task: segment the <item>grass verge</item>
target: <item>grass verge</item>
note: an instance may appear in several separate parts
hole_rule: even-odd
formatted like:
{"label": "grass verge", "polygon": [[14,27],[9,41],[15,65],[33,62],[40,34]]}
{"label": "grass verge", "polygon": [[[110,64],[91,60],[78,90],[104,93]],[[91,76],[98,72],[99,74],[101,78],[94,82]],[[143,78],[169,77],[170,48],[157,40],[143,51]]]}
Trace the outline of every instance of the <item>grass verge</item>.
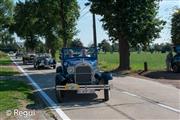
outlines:
{"label": "grass verge", "polygon": [[16,109],[22,107],[22,103],[25,101],[27,102],[31,102],[31,99],[30,99],[32,95],[30,88],[27,84],[21,81],[13,80],[0,80],[0,87],[1,85],[0,90],[0,112],[4,112],[3,111]]}
{"label": "grass verge", "polygon": [[13,76],[20,73],[19,72],[16,68],[17,67],[13,66],[12,62],[9,57],[5,54],[1,52],[0,53],[0,113],[4,112],[2,111],[17,109],[22,107],[24,103],[29,103],[33,102],[31,98],[32,98],[32,91],[29,85],[26,84],[21,78]]}

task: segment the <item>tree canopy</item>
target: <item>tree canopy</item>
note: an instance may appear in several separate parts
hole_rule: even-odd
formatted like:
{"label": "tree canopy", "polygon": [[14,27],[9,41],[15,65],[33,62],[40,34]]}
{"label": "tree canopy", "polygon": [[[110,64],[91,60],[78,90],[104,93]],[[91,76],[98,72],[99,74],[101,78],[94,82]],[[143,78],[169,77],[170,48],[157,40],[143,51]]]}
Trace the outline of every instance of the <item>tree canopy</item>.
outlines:
{"label": "tree canopy", "polygon": [[173,14],[172,19],[172,23],[171,34],[172,42],[175,44],[180,44],[180,9],[177,9],[175,13]]}
{"label": "tree canopy", "polygon": [[108,31],[109,37],[114,41],[118,41],[119,43],[119,53],[121,54],[119,63],[119,69],[126,70],[130,68],[130,56],[129,47],[132,46],[136,46],[137,44],[141,44],[145,46],[150,43],[156,38],[159,37],[159,33],[161,30],[164,23],[164,22],[160,20],[156,17],[158,8],[159,0],[90,0],[88,1],[92,3],[91,6],[91,12],[92,12],[101,16],[103,16],[101,20],[103,24],[103,28]]}
{"label": "tree canopy", "polygon": [[[18,2],[15,9],[14,20],[15,18],[15,23],[13,27],[14,31],[19,35],[17,36],[23,37],[26,41],[28,43],[37,43],[39,37],[41,37],[45,39],[45,41],[47,49],[51,49],[51,52],[54,57],[56,50],[60,48],[63,43],[64,47],[66,47],[71,43],[67,41],[72,41],[73,37],[76,33],[76,22],[79,16],[79,7],[76,0],[72,0],[68,1],[60,0],[56,1],[52,0],[27,0],[24,2]],[[33,46],[30,47],[34,48]]]}

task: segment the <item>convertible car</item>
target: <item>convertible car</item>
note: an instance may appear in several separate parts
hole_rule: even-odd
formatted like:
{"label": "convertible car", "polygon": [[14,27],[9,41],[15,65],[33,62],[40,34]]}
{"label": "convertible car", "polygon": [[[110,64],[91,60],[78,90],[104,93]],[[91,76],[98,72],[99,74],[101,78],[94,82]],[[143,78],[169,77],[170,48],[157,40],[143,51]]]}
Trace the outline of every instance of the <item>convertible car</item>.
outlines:
{"label": "convertible car", "polygon": [[56,67],[56,63],[55,59],[52,58],[50,54],[46,53],[42,53],[44,54],[39,54],[35,57],[34,62],[34,68],[37,69],[42,68],[46,68],[53,67],[54,70]]}
{"label": "convertible car", "polygon": [[63,48],[61,51],[60,57],[61,61],[61,66],[57,67],[56,72],[55,80],[55,84],[57,100],[61,103],[64,99],[66,93],[67,94],[71,91],[75,92],[77,94],[86,94],[95,93],[95,91],[98,91],[103,90],[104,92],[104,99],[105,101],[109,100],[109,91],[110,89],[109,80],[112,80],[112,76],[111,73],[106,72],[102,72],[98,70],[97,55],[97,49],[95,48]]}
{"label": "convertible car", "polygon": [[175,73],[180,72],[180,45],[176,45],[174,48],[174,50],[176,53],[177,54],[173,57],[172,64],[171,62],[172,69]]}

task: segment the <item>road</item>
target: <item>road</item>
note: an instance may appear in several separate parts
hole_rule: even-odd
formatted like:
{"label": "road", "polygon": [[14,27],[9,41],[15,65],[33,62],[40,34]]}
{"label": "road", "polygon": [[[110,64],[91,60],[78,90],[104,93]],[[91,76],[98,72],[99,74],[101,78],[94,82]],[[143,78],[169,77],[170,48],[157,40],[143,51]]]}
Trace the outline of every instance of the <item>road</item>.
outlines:
{"label": "road", "polygon": [[180,120],[180,90],[174,87],[169,85],[165,85],[157,82],[126,76],[114,77],[114,79],[110,82],[111,86],[110,95],[110,100],[106,102],[102,102],[103,95],[103,91],[97,92],[96,94],[82,95],[76,95],[72,94],[65,97],[64,103],[58,103],[56,100],[54,88],[55,82],[54,78],[55,76],[55,70],[51,69],[39,70],[35,70],[32,65],[22,65],[22,62],[16,59],[15,58],[16,63],[29,75],[37,84],[50,98],[53,101],[58,105],[57,107],[61,109],[70,119],[74,120],[79,119],[83,120],[87,119],[91,120],[93,119],[97,120],[102,119],[112,120],[112,119],[116,120],[121,119],[135,120],[144,119],[163,119],[176,120]]}

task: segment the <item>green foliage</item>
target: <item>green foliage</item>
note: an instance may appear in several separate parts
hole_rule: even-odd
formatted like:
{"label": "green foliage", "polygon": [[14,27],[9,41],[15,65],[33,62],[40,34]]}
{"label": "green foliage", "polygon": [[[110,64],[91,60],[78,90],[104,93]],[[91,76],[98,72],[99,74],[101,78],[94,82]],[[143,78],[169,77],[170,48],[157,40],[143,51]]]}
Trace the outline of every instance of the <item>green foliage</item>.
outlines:
{"label": "green foliage", "polygon": [[110,43],[106,40],[105,39],[101,41],[102,42],[98,44],[98,47],[104,51],[105,52],[110,52],[111,51],[111,47]]}
{"label": "green foliage", "polygon": [[13,9],[14,5],[13,7],[13,1],[11,0],[0,0],[0,31],[6,29],[4,28],[8,28],[11,24],[13,19],[12,20]]}
{"label": "green foliage", "polygon": [[180,44],[180,9],[177,9],[175,13],[173,14],[172,19],[172,23],[171,34],[172,42],[175,44]]}
{"label": "green foliage", "polygon": [[138,44],[147,44],[159,36],[159,33],[162,28],[162,26],[164,22],[156,18],[159,0],[125,0],[127,1],[119,0],[88,0],[92,2],[91,11],[104,17],[100,20],[103,22],[103,26],[105,30],[108,30],[110,37],[114,40],[115,40],[119,39],[119,35],[124,36],[125,36],[126,40],[128,40],[129,44],[135,46]]}
{"label": "green foliage", "polygon": [[19,36],[25,38],[28,45],[26,46],[31,46],[31,48],[33,48],[37,45],[33,44],[38,42],[38,38],[41,37],[45,39],[45,43],[48,51],[50,49],[53,56],[55,55],[55,51],[61,47],[63,42],[65,47],[66,46],[68,45],[68,41],[71,41],[73,37],[76,33],[77,32],[75,27],[77,19],[78,19],[79,15],[79,8],[76,0],[71,0],[67,1],[61,0],[56,1],[54,0],[27,0],[23,3],[24,2],[18,2],[15,9],[15,15],[14,13],[15,23],[13,29],[18,35]]}

